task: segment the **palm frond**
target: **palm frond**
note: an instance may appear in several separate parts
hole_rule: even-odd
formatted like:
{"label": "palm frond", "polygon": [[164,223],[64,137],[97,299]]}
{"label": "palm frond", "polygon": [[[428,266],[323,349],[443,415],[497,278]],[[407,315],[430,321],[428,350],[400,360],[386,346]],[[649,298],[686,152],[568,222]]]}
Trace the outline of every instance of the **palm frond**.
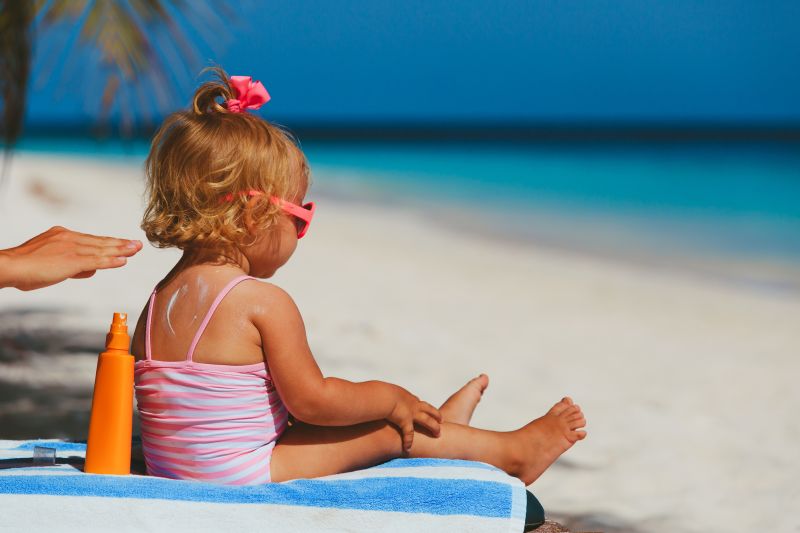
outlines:
{"label": "palm frond", "polygon": [[[71,75],[65,69],[79,69],[83,71],[79,79],[84,79],[86,70],[97,69],[104,80],[100,91],[86,90],[88,102],[98,106],[101,119],[107,118],[113,108],[118,109],[123,132],[131,130],[137,119],[148,120],[151,115],[167,109],[176,96],[173,90],[176,75],[189,80],[201,65],[196,48],[187,35],[203,37],[203,28],[214,27],[216,32],[225,25],[216,25],[219,14],[229,12],[220,0],[86,0],[0,0],[0,62],[3,132],[6,147],[12,145],[21,132],[30,67],[32,33],[60,25],[66,28],[72,25],[75,44],[100,51],[98,65],[87,65],[70,59],[68,52],[58,49],[41,55],[61,58],[44,70],[58,70],[61,86],[74,84],[64,84],[62,77]],[[218,43],[217,34],[207,41]]]}

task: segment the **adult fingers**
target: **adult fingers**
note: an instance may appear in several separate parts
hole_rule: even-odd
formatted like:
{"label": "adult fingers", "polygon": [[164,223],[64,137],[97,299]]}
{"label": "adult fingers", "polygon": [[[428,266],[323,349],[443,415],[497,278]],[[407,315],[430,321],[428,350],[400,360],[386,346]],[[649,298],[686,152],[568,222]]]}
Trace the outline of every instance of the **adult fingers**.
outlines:
{"label": "adult fingers", "polygon": [[142,248],[142,241],[125,239],[107,236],[100,236],[75,232],[70,232],[73,239],[77,243],[88,246],[94,246],[106,248],[116,247],[116,248],[132,250],[137,251]]}
{"label": "adult fingers", "polygon": [[140,242],[136,241],[122,241],[126,243],[122,245],[113,245],[103,246],[98,248],[99,252],[103,255],[109,256],[128,257],[132,256],[139,252],[142,246]]}
{"label": "adult fingers", "polygon": [[81,264],[80,267],[82,271],[100,270],[101,269],[117,268],[123,266],[127,263],[126,257],[110,256],[94,255],[92,256],[87,256]]}
{"label": "adult fingers", "polygon": [[87,271],[84,271],[74,275],[69,278],[73,279],[84,279],[89,278],[95,275],[96,271],[97,270],[91,270]]}

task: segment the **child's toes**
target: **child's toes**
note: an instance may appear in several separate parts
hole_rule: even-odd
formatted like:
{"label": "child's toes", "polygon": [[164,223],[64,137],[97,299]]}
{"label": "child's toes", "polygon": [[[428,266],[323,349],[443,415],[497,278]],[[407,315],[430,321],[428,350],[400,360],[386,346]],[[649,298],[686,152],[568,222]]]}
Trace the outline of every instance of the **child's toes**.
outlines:
{"label": "child's toes", "polygon": [[472,379],[471,382],[475,384],[479,390],[481,394],[488,388],[489,382],[489,376],[485,374],[481,374],[477,377]]}
{"label": "child's toes", "polygon": [[585,418],[582,416],[578,416],[580,417],[568,419],[568,426],[571,430],[575,430],[584,427],[586,424]]}
{"label": "child's toes", "polygon": [[561,416],[566,419],[569,419],[574,416],[581,414],[580,408],[575,405],[571,405],[562,411]]}
{"label": "child's toes", "polygon": [[574,409],[574,407],[567,412],[565,412],[565,416],[570,419],[571,419],[584,416],[581,410],[579,409]]}
{"label": "child's toes", "polygon": [[570,408],[570,406],[562,400],[554,405],[549,411],[548,413],[556,416],[560,416],[567,411],[566,410]]}
{"label": "child's toes", "polygon": [[568,417],[567,420],[569,423],[580,422],[584,422],[585,424],[585,418],[583,414],[582,413],[578,413]]}

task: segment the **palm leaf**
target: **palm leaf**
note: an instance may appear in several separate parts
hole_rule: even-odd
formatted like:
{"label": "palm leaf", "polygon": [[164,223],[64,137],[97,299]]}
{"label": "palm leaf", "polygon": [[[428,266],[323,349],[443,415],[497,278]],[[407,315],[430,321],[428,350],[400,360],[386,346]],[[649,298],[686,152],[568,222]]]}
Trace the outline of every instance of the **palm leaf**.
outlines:
{"label": "palm leaf", "polygon": [[[174,97],[170,78],[183,73],[188,80],[199,67],[199,59],[186,33],[203,34],[202,29],[221,13],[229,18],[234,15],[220,0],[205,0],[214,4],[214,9],[198,9],[198,4],[207,3],[202,0],[191,2],[178,0],[0,0],[0,62],[3,138],[7,149],[14,144],[21,132],[31,59],[31,36],[34,25],[38,31],[60,24],[74,25],[79,44],[94,47],[100,51],[100,68],[106,81],[98,99],[97,94],[89,95],[90,99],[99,101],[101,117],[107,117],[114,104],[119,106],[123,131],[130,131],[137,118],[131,110],[140,109],[146,120],[149,107],[164,110]],[[213,30],[219,33],[220,25]]]}

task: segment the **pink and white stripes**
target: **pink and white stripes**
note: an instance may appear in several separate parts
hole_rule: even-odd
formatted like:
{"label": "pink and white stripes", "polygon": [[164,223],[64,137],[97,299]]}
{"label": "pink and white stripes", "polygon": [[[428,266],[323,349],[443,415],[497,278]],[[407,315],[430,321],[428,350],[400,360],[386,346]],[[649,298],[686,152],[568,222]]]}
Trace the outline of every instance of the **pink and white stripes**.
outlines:
{"label": "pink and white stripes", "polygon": [[[197,363],[192,361],[193,349],[219,302],[238,282],[251,278],[243,277],[234,280],[223,290],[213,304],[184,361],[172,362],[153,360],[150,356],[150,315],[146,335],[146,359],[135,363],[135,388],[142,434],[143,449],[148,473],[156,476],[238,485],[266,483],[270,481],[270,457],[276,441],[286,428],[288,413],[270,379],[265,364],[237,366]],[[148,315],[153,312],[154,292]]]}
{"label": "pink and white stripes", "polygon": [[269,461],[275,442],[286,428],[287,412],[268,377],[265,366],[225,367],[187,362],[172,363],[142,360],[135,364],[135,387],[141,426],[144,454],[149,474],[168,478],[200,480],[225,484],[257,484],[270,482]]}

